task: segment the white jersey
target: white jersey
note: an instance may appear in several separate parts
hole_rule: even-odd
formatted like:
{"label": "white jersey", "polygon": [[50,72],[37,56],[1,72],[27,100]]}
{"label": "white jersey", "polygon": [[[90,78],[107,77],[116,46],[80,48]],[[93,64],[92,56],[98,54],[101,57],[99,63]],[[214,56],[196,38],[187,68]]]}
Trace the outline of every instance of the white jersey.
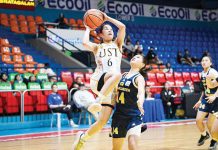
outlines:
{"label": "white jersey", "polygon": [[121,71],[120,66],[121,68],[121,63],[122,55],[121,50],[120,50],[115,42],[110,42],[112,43],[102,43],[97,46],[97,52],[95,56],[95,60],[97,65],[96,71],[105,72],[118,72],[120,73]]}

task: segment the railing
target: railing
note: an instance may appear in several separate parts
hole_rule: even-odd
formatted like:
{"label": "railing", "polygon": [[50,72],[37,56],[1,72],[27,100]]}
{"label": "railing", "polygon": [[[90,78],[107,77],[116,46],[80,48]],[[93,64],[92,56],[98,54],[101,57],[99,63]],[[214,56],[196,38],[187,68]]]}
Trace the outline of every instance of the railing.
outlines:
{"label": "railing", "polygon": [[[20,121],[23,122],[24,122],[25,112],[24,110],[25,106],[25,95],[27,92],[31,92],[42,91],[40,92],[45,91],[51,91],[51,89],[36,89],[34,90],[26,90],[22,91],[16,90],[0,90],[0,93],[7,92],[12,92],[12,93],[16,92],[20,93],[21,98],[20,99]],[[68,89],[57,89],[59,90],[63,90],[67,91],[67,102],[69,102],[70,98],[70,93]],[[18,105],[17,107],[19,107]],[[47,97],[46,98],[47,100]]]}
{"label": "railing", "polygon": [[[49,32],[53,35],[57,37],[62,41],[61,44],[45,34],[43,35],[47,38],[57,44],[61,47],[62,47],[62,51],[65,52],[65,51],[69,51],[73,53],[79,52],[80,53],[84,56],[87,56],[88,61],[87,59],[86,62],[87,60],[87,64],[85,65],[90,66],[91,66],[91,53],[87,51],[84,51],[75,46],[75,45],[64,39],[47,28],[45,24],[43,22],[42,24],[38,24],[38,32],[40,27],[41,27],[45,29],[45,32]],[[76,50],[71,50],[65,47],[65,44],[67,44],[71,46],[77,50],[75,51]],[[75,59],[79,59],[77,60],[81,61],[79,56]],[[37,37],[39,37],[38,34],[37,32]]]}

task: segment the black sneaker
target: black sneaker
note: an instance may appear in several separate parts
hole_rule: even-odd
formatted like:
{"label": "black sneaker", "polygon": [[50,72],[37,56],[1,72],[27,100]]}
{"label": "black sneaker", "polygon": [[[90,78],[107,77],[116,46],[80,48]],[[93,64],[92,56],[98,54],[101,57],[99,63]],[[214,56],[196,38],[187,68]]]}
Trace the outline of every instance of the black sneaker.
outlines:
{"label": "black sneaker", "polygon": [[210,147],[209,145],[209,150],[216,150],[217,146],[217,142],[215,140],[211,140]]}
{"label": "black sneaker", "polygon": [[205,140],[209,139],[210,137],[209,133],[207,132],[206,131],[206,136],[201,135],[200,139],[199,140],[197,145],[200,146],[204,144]]}
{"label": "black sneaker", "polygon": [[145,124],[143,124],[141,128],[141,133],[142,133],[147,130],[147,125]]}

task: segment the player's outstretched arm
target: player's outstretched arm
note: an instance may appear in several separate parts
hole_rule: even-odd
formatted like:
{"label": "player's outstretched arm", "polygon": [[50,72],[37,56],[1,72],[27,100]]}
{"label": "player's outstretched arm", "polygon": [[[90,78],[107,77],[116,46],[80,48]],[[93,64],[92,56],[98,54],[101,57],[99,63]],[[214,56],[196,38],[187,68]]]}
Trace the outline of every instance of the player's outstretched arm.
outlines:
{"label": "player's outstretched arm", "polygon": [[97,44],[90,41],[90,33],[91,29],[87,26],[85,25],[86,28],[82,43],[84,47],[88,50],[93,52],[94,54],[97,48]]}
{"label": "player's outstretched arm", "polygon": [[141,76],[139,76],[138,78],[137,76],[136,83],[138,86],[138,96],[137,94],[138,98],[138,102],[137,100],[138,107],[141,112],[141,114],[144,114],[143,103],[144,103],[145,95],[145,81],[143,77]]}
{"label": "player's outstretched arm", "polygon": [[120,49],[121,49],[124,43],[125,36],[126,30],[126,26],[121,22],[108,16],[105,14],[104,13],[105,21],[108,21],[112,23],[118,27],[119,31],[118,30],[116,41]]}

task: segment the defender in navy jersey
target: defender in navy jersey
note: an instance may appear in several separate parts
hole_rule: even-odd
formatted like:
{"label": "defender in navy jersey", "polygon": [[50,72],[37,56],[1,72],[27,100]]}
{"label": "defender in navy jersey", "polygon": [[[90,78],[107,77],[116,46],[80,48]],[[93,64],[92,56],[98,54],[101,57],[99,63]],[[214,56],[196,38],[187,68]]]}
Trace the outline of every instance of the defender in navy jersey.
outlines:
{"label": "defender in navy jersey", "polygon": [[[211,134],[212,139],[210,143],[209,150],[216,150],[216,147],[218,139],[218,128],[215,122],[216,117],[215,114],[218,113],[218,97],[217,99],[218,93],[218,84],[214,82],[216,82],[216,78],[218,78],[218,73],[215,69],[211,68],[212,63],[212,59],[208,56],[204,56],[202,59],[201,64],[204,70],[202,71],[201,76],[201,80],[203,87],[203,91],[199,100],[195,105],[194,108],[199,110],[198,111],[196,118],[196,123],[198,128],[201,133],[201,137],[198,141],[197,145],[200,146],[204,144],[205,140],[209,139]],[[203,122],[207,115],[208,115],[207,124],[209,132],[209,133],[206,131],[205,126]]]}
{"label": "defender in navy jersey", "polygon": [[113,145],[113,149],[119,150],[122,149],[123,144],[126,136],[128,135],[128,145],[129,149],[134,150],[138,149],[137,148],[137,140],[141,133],[142,120],[142,116],[144,113],[143,105],[145,97],[145,82],[144,77],[141,75],[144,74],[143,69],[146,63],[146,58],[141,55],[137,55],[132,58],[130,62],[131,68],[129,72],[123,74],[121,79],[118,85],[118,94],[116,102],[116,108],[112,118],[112,126],[111,124],[112,129]]}

